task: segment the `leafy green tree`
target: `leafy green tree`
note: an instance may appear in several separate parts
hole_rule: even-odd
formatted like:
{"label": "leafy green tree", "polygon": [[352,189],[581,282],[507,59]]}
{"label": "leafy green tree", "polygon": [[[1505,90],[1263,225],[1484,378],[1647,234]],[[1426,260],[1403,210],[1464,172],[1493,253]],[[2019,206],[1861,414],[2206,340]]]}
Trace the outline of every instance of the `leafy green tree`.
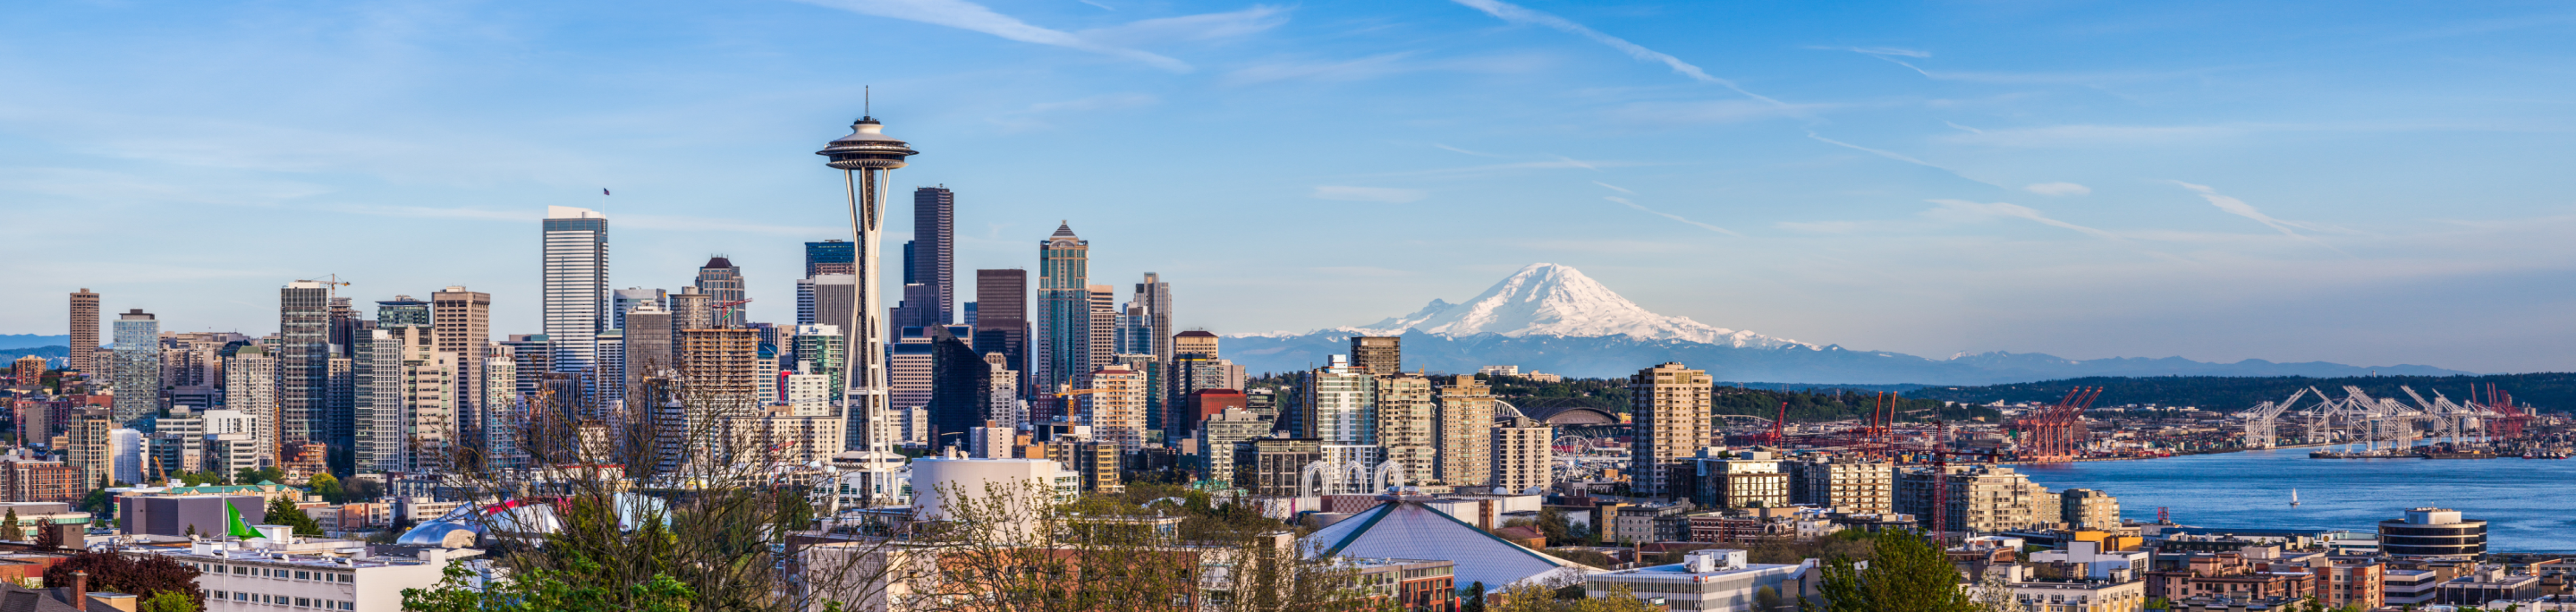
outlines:
{"label": "leafy green tree", "polygon": [[282,482],[287,478],[282,468],[272,467],[264,468],[244,468],[236,471],[233,484],[242,485],[253,485],[262,482]]}
{"label": "leafy green tree", "polygon": [[199,608],[194,600],[185,595],[175,592],[165,591],[144,600],[138,608],[139,612],[199,612]]}
{"label": "leafy green tree", "polygon": [[13,507],[7,511],[5,519],[0,519],[0,536],[5,536],[0,538],[13,541],[19,540],[24,537],[24,531],[20,519],[14,509]]}
{"label": "leafy green tree", "polygon": [[341,503],[346,503],[345,492],[338,479],[328,473],[314,475],[308,482],[308,486],[313,494],[321,497],[326,501],[336,504]]}
{"label": "leafy green tree", "polygon": [[277,497],[270,500],[266,508],[266,520],[267,524],[291,526],[296,535],[319,536],[324,533],[317,521],[296,506],[295,502],[285,497]]}
{"label": "leafy green tree", "polygon": [[1543,507],[1536,520],[1535,527],[1551,545],[1558,545],[1575,541],[1577,538],[1570,533],[1568,521],[1561,511],[1550,507]]}
{"label": "leafy green tree", "polygon": [[1838,557],[1825,567],[1821,587],[1828,612],[1980,612],[1983,607],[1959,586],[1960,577],[1942,550],[1923,537],[1909,537],[1890,534],[1874,538],[1872,544],[1872,559],[1863,570],[1848,557]]}
{"label": "leafy green tree", "polygon": [[594,578],[604,566],[575,552],[561,559],[564,571],[539,567],[523,570],[506,581],[478,585],[478,577],[463,564],[451,564],[444,570],[442,582],[435,589],[405,589],[402,594],[405,612],[687,612],[696,596],[687,586],[666,574],[657,574],[650,580],[635,584],[619,585]]}

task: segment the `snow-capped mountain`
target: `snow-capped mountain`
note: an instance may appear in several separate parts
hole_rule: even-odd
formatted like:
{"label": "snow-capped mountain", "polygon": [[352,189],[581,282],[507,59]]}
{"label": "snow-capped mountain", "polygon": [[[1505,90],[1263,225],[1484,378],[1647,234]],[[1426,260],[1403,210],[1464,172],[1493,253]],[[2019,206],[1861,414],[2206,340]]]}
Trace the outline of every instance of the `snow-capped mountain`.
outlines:
{"label": "snow-capped mountain", "polygon": [[1707,325],[1685,317],[1659,315],[1637,305],[1570,266],[1540,262],[1525,267],[1465,303],[1453,304],[1436,298],[1420,311],[1362,326],[1336,328],[1349,333],[1397,336],[1408,330],[1456,338],[1488,333],[1509,337],[1542,336],[1579,337],[1625,336],[1640,340],[1676,340],[1741,348],[1818,347],[1797,341]]}
{"label": "snow-capped mountain", "polygon": [[2206,363],[2176,357],[2073,360],[2037,353],[1964,353],[1938,360],[1885,351],[1859,351],[1710,326],[1687,318],[1654,314],[1568,266],[1543,263],[1529,265],[1467,302],[1454,304],[1436,298],[1418,312],[1365,325],[1312,331],[1230,335],[1223,354],[1254,372],[1290,372],[1314,367],[1348,351],[1351,335],[1402,336],[1404,367],[1459,374],[1497,363],[1579,377],[1619,376],[1656,363],[1679,362],[1708,371],[1720,381],[1845,384],[1988,384],[2093,376],[2339,376],[2364,374],[2451,375],[2464,372],[2412,365],[2358,367],[2323,362],[2279,363],[2249,359],[2234,363]]}

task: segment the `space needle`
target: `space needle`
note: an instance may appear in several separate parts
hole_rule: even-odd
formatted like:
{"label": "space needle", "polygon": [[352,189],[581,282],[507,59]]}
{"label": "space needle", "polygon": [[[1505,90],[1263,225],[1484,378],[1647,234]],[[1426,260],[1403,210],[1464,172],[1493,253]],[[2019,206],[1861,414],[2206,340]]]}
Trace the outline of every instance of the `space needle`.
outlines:
{"label": "space needle", "polygon": [[[855,302],[845,329],[846,383],[843,405],[847,422],[862,429],[848,434],[864,454],[857,458],[844,454],[840,460],[858,459],[866,472],[888,472],[901,464],[904,458],[886,448],[890,398],[885,363],[885,326],[879,315],[879,238],[891,171],[907,166],[906,158],[917,153],[903,141],[883,134],[881,123],[865,114],[852,125],[852,133],[834,140],[816,154],[828,157],[827,165],[844,172],[854,243]],[[872,490],[882,484],[872,481],[865,486]]]}

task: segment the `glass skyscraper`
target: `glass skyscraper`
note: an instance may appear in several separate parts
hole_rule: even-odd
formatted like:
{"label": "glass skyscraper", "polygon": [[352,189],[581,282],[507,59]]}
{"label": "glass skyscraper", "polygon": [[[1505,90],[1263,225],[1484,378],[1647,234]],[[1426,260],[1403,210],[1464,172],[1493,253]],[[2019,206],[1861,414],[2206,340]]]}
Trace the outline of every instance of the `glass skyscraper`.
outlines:
{"label": "glass skyscraper", "polygon": [[152,430],[148,422],[158,411],[161,388],[161,352],[158,323],[154,316],[138,308],[120,315],[112,325],[113,358],[111,387],[115,390],[111,416],[117,427]]}
{"label": "glass skyscraper", "polygon": [[607,324],[609,312],[608,221],[603,213],[581,208],[550,206],[543,224],[543,327],[551,354],[549,366],[554,373],[595,374],[598,364],[596,338]]}

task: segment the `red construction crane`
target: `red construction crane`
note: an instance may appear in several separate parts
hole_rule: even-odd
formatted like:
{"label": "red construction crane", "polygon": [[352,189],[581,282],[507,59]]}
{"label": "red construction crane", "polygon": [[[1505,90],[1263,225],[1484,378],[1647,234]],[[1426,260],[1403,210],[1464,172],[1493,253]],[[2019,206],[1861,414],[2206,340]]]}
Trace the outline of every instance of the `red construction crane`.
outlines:
{"label": "red construction crane", "polygon": [[2036,410],[2014,421],[2013,428],[2021,434],[2023,453],[2026,457],[2043,461],[2069,460],[2075,458],[2089,437],[2081,413],[2096,400],[2103,389],[2078,387],[2069,392],[2060,402]]}

